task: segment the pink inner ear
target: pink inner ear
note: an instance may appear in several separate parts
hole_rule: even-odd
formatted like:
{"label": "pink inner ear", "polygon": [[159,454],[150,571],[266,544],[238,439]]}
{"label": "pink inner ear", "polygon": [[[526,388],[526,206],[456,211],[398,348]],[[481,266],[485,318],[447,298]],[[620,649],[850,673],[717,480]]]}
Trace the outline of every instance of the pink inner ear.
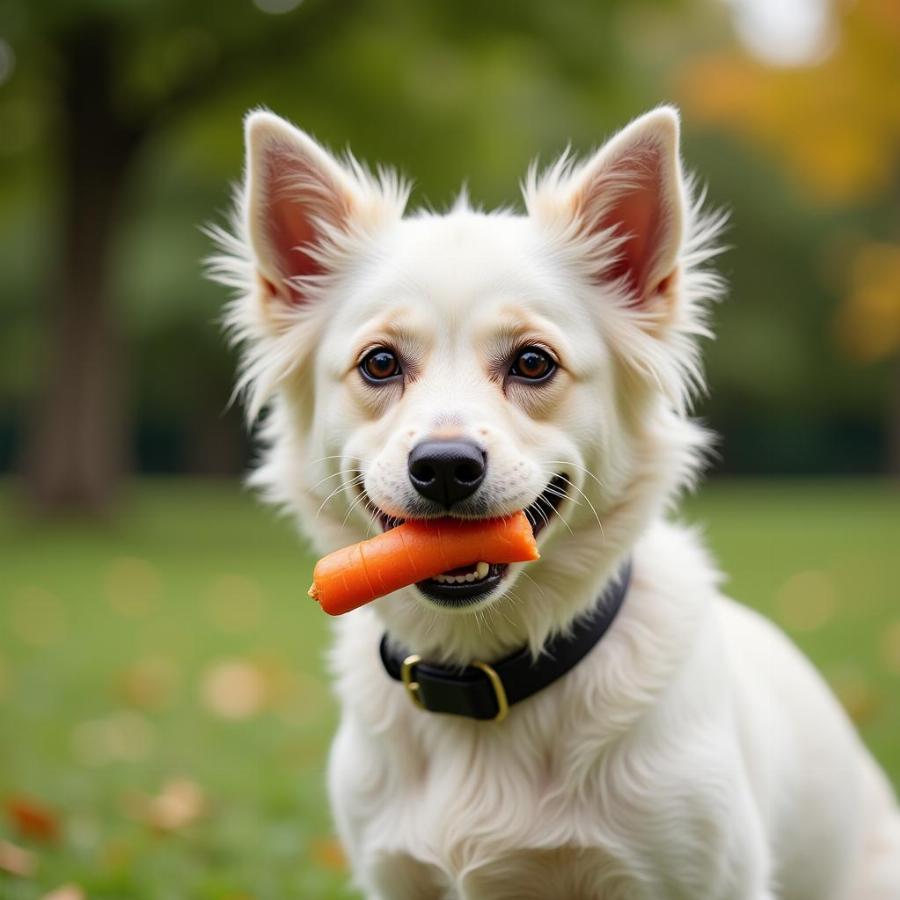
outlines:
{"label": "pink inner ear", "polygon": [[280,273],[286,279],[320,274],[324,268],[305,249],[315,242],[317,236],[313,225],[301,209],[297,201],[285,197],[270,204],[267,231]]}
{"label": "pink inner ear", "polygon": [[277,294],[292,302],[302,302],[303,298],[296,286],[287,284],[287,280],[321,274],[325,267],[307,251],[321,239],[314,223],[315,216],[333,218],[337,211],[327,207],[336,205],[337,188],[325,183],[321,174],[315,171],[306,161],[288,152],[273,151],[267,166],[266,179],[268,199],[264,208],[265,221],[264,226],[272,261],[279,275],[278,284],[273,285]]}
{"label": "pink inner ear", "polygon": [[660,150],[654,145],[646,145],[625,158],[616,162],[611,169],[592,181],[580,204],[583,210],[588,211],[593,207],[604,211],[591,223],[591,231],[613,229],[616,236],[626,238],[617,248],[617,260],[601,274],[604,281],[616,280],[624,276],[638,303],[642,303],[657,292],[659,285],[651,283],[664,234],[665,220],[662,192]]}

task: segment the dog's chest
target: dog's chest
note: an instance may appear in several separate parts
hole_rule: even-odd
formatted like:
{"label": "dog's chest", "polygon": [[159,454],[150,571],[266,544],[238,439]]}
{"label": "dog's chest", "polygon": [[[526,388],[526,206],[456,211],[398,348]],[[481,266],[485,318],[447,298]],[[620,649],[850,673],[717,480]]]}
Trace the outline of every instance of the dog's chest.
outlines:
{"label": "dog's chest", "polygon": [[[617,896],[626,883],[624,873],[632,870],[615,816],[605,816],[603,798],[596,795],[596,785],[602,780],[595,754],[589,778],[582,782],[577,771],[580,759],[564,738],[548,729],[546,740],[536,741],[534,734],[502,733],[500,739],[451,722],[447,728],[430,734],[426,742],[410,733],[391,743],[391,751],[360,773],[359,792],[350,802],[351,807],[371,810],[358,835],[374,879],[386,898],[454,898],[460,900],[567,897],[572,899]],[[416,885],[408,893],[403,885]]]}

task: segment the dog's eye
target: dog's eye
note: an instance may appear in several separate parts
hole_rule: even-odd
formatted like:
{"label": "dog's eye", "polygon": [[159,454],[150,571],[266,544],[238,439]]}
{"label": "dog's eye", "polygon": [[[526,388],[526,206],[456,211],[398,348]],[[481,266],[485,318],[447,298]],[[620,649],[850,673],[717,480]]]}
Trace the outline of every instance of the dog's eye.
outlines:
{"label": "dog's eye", "polygon": [[543,381],[550,377],[556,368],[556,363],[545,350],[535,347],[526,347],[518,353],[510,370],[511,376],[530,381]]}
{"label": "dog's eye", "polygon": [[386,348],[380,347],[369,352],[360,363],[360,371],[366,380],[373,382],[382,382],[393,379],[402,373],[398,359],[394,352]]}

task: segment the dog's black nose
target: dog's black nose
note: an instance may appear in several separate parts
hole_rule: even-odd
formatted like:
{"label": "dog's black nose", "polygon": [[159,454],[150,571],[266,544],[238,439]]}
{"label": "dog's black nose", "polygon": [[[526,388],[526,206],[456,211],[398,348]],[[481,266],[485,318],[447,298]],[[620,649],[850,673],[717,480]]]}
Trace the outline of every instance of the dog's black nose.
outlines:
{"label": "dog's black nose", "polygon": [[419,494],[442,505],[448,509],[455,503],[471,496],[483,481],[486,473],[486,454],[474,441],[462,439],[449,440],[426,440],[416,445],[409,454],[408,469],[410,481]]}

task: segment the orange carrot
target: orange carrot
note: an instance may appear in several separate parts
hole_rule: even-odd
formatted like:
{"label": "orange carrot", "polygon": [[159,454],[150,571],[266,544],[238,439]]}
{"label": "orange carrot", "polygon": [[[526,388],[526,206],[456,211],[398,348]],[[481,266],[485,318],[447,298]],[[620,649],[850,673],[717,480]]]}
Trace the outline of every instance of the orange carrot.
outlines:
{"label": "orange carrot", "polygon": [[396,590],[453,569],[479,562],[504,563],[536,560],[539,556],[531,526],[523,511],[505,518],[481,520],[444,519],[409,521],[371,539],[340,549],[322,558],[315,567],[309,594],[329,615],[339,615]]}

